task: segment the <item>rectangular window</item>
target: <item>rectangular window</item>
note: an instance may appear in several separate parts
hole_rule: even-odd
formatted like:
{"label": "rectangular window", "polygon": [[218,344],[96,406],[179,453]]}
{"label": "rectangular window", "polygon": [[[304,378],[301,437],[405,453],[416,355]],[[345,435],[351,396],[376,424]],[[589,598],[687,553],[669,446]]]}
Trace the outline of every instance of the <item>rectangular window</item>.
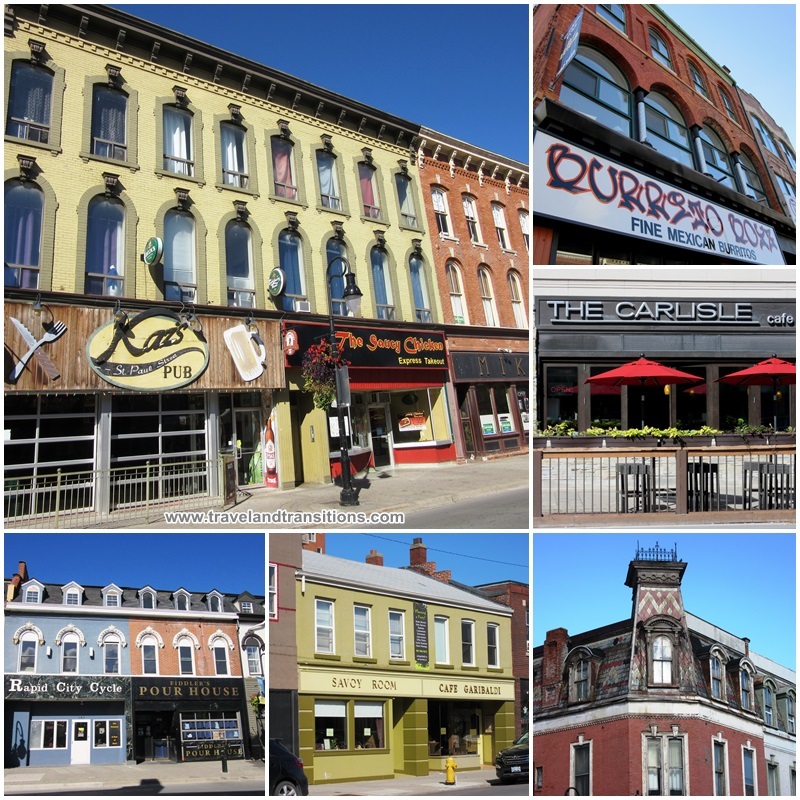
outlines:
{"label": "rectangular window", "polygon": [[470,196],[464,195],[462,199],[463,208],[466,220],[471,242],[476,243],[481,243],[477,212],[474,199]]}
{"label": "rectangular window", "polygon": [[579,660],[576,664],[575,669],[575,699],[578,701],[587,700],[589,697],[589,665],[587,661],[583,660]]}
{"label": "rectangular window", "polygon": [[363,208],[363,216],[374,219],[381,219],[381,212],[375,176],[375,169],[367,164],[363,163],[358,164],[359,179]]}
{"label": "rectangular window", "polygon": [[714,792],[715,796],[723,796],[727,794],[727,788],[725,756],[725,743],[716,741],[713,743],[714,765]]}
{"label": "rectangular window", "polygon": [[740,673],[741,695],[742,710],[750,710],[750,678],[749,673],[745,670],[741,670]]}
{"label": "rectangular window", "polygon": [[[278,619],[278,597],[277,574],[277,565],[273,564],[269,564],[269,619]],[[244,606],[242,610],[244,611]]]}
{"label": "rectangular window", "polygon": [[436,663],[443,664],[450,664],[449,645],[449,618],[436,616],[434,620],[435,656]]}
{"label": "rectangular window", "polygon": [[320,653],[332,654],[335,652],[334,637],[334,617],[333,613],[334,605],[332,601],[317,599],[315,603],[315,652]]}
{"label": "rectangular window", "polygon": [[115,642],[106,642],[104,646],[104,654],[105,674],[120,674],[119,653],[119,643]]}
{"label": "rectangular window", "polygon": [[262,674],[260,652],[258,647],[253,645],[248,645],[246,648],[248,671],[251,676],[257,676]]}
{"label": "rectangular window", "polygon": [[719,659],[713,656],[710,661],[711,671],[711,679],[712,697],[716,699],[721,699],[722,695],[722,680],[721,665]]}
{"label": "rectangular window", "polygon": [[792,696],[787,696],[786,704],[787,714],[787,722],[788,732],[791,734],[795,734],[795,721],[794,702]]}
{"label": "rectangular window", "polygon": [[253,603],[244,601],[241,604],[241,614],[253,614]]}
{"label": "rectangular window", "polygon": [[530,239],[529,216],[527,211],[520,210],[518,214],[523,237],[527,251],[530,251]]}
{"label": "rectangular window", "polygon": [[767,725],[773,725],[773,697],[771,689],[765,685],[763,691],[764,713],[764,718]]}
{"label": "rectangular window", "polygon": [[180,674],[183,675],[192,675],[194,671],[193,666],[192,647],[189,645],[183,645],[179,647],[179,652]]}
{"label": "rectangular window", "polygon": [[347,732],[346,701],[332,700],[315,700],[315,748],[322,750],[347,750]]}
{"label": "rectangular window", "polygon": [[462,665],[471,666],[475,666],[474,653],[474,622],[471,620],[461,620],[461,627],[462,659]]}
{"label": "rectangular window", "polygon": [[30,737],[31,749],[66,749],[67,745],[67,720],[34,720],[31,722]]}
{"label": "rectangular window", "polygon": [[37,641],[30,639],[24,639],[20,641],[20,661],[19,672],[35,672],[36,653]]}
{"label": "rectangular window", "polygon": [[439,233],[444,236],[450,236],[448,214],[446,200],[443,192],[434,188],[432,191],[432,200],[434,209],[434,213]]}
{"label": "rectangular window", "polygon": [[223,123],[221,127],[222,171],[224,184],[244,189],[249,188],[249,179],[245,143],[245,130],[241,127]]}
{"label": "rectangular window", "polygon": [[535,774],[535,788],[541,790],[543,787],[543,766],[537,766]]}
{"label": "rectangular window", "polygon": [[228,666],[226,650],[224,646],[215,646],[214,651],[215,667],[216,675],[228,675]]}
{"label": "rectangular window", "polygon": [[115,593],[109,593],[106,597],[106,601],[105,605],[108,607],[117,607],[120,605],[119,600],[119,596]]}
{"label": "rectangular window", "polygon": [[66,641],[63,645],[63,656],[62,671],[65,673],[77,673],[78,661],[78,643],[75,641]]}
{"label": "rectangular window", "polygon": [[354,655],[360,657],[371,657],[371,637],[370,608],[365,606],[354,605]]}
{"label": "rectangular window", "polygon": [[94,730],[93,747],[98,748],[116,748],[121,747],[122,743],[121,732],[121,720],[94,720]]}
{"label": "rectangular window", "polygon": [[354,745],[357,749],[385,749],[384,733],[383,702],[376,702],[354,701],[355,740]]}
{"label": "rectangular window", "polygon": [[272,154],[275,192],[275,196],[293,200],[297,200],[297,190],[294,169],[293,145],[291,141],[279,138],[272,138]]}
{"label": "rectangular window", "polygon": [[410,180],[407,176],[397,173],[395,178],[402,224],[411,227],[417,227],[417,219]]}
{"label": "rectangular window", "polygon": [[579,796],[588,796],[591,792],[590,759],[589,744],[582,744],[573,747],[574,753],[574,776],[572,785],[575,787],[576,791]]}
{"label": "rectangular window", "polygon": [[744,788],[744,796],[755,796],[754,765],[754,751],[745,748],[743,751]]}
{"label": "rectangular window", "polygon": [[389,629],[390,651],[390,659],[399,659],[401,660],[405,658],[404,645],[404,612],[400,611],[393,611],[389,610]]}
{"label": "rectangular window", "polygon": [[10,87],[8,108],[7,135],[47,144],[49,139],[53,77],[47,70],[20,59],[14,60]]}
{"label": "rectangular window", "polygon": [[777,796],[780,794],[779,787],[779,782],[778,765],[773,763],[767,763],[768,795],[773,796]]}
{"label": "rectangular window", "polygon": [[210,740],[241,739],[241,726],[238,712],[232,711],[201,712],[180,713],[181,741],[193,743],[204,740]]}
{"label": "rectangular window", "polygon": [[661,738],[649,738],[647,741],[647,795],[662,795]]}
{"label": "rectangular window", "polygon": [[142,645],[143,674],[157,674],[157,668],[156,645],[150,644]]}
{"label": "rectangular window", "polygon": [[25,598],[24,602],[29,603],[39,603],[39,589],[35,588],[25,590]]}
{"label": "rectangular window", "polygon": [[489,667],[500,667],[499,654],[499,625],[492,623],[487,623],[487,662]]}
{"label": "rectangular window", "polygon": [[95,86],[93,94],[92,127],[92,153],[103,158],[118,160],[125,160],[127,155],[126,136],[127,96],[117,90],[102,86]]}
{"label": "rectangular window", "polygon": [[506,228],[505,218],[503,209],[501,206],[493,204],[492,206],[492,210],[498,241],[502,249],[507,249]]}
{"label": "rectangular window", "polygon": [[68,592],[66,598],[66,605],[79,605],[79,596],[77,592]]}
{"label": "rectangular window", "polygon": [[180,175],[194,176],[194,164],[192,150],[192,115],[188,111],[171,106],[164,106],[163,117],[164,170]]}
{"label": "rectangular window", "polygon": [[669,771],[668,775],[669,783],[668,789],[670,795],[684,795],[683,739],[680,738],[672,737],[667,740],[668,754],[668,767]]}
{"label": "rectangular window", "polygon": [[317,168],[320,187],[320,200],[322,207],[334,210],[341,210],[341,201],[338,186],[338,178],[336,172],[336,160],[333,155],[321,150],[316,151],[317,163]]}

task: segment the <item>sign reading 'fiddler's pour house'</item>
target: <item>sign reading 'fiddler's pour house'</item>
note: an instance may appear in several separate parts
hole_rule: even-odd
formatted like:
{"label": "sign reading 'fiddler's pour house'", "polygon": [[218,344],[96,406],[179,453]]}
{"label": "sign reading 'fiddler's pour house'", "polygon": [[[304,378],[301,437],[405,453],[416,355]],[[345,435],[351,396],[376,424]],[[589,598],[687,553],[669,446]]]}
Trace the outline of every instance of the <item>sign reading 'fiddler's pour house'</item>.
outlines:
{"label": "sign reading 'fiddler's pour house'", "polygon": [[533,177],[533,209],[536,213],[671,246],[712,254],[744,263],[776,265],[785,263],[774,229],[770,226],[697,196],[674,187],[569,143],[539,131],[534,142]]}
{"label": "sign reading 'fiddler's pour house'", "polygon": [[128,320],[124,315],[95,330],[87,343],[86,352],[92,369],[108,382],[119,387],[140,391],[163,391],[184,386],[196,380],[207,367],[209,358],[208,344],[181,317],[167,310],[151,309],[140,313]]}

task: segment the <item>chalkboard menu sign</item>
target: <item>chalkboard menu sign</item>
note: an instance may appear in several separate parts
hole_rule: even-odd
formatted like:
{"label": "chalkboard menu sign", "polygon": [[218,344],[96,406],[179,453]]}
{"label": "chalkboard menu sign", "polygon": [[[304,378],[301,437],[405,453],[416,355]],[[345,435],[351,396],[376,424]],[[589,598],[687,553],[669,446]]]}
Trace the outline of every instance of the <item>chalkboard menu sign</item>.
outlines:
{"label": "chalkboard menu sign", "polygon": [[429,664],[428,628],[427,605],[420,602],[415,602],[413,611],[414,625],[414,639],[415,661],[418,666],[427,668]]}

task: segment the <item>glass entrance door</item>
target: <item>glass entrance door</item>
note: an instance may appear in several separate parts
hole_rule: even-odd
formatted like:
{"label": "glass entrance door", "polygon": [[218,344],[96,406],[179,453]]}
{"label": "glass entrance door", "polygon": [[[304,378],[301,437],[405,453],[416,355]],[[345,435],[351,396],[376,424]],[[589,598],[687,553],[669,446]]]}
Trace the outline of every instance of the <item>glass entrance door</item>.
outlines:
{"label": "glass entrance door", "polygon": [[380,405],[371,405],[368,409],[370,425],[370,445],[372,450],[375,467],[391,466],[393,462],[392,453],[392,435],[388,405]]}
{"label": "glass entrance door", "polygon": [[235,415],[235,428],[237,448],[237,477],[239,486],[259,485],[264,482],[261,445],[261,416],[259,410],[236,410]]}

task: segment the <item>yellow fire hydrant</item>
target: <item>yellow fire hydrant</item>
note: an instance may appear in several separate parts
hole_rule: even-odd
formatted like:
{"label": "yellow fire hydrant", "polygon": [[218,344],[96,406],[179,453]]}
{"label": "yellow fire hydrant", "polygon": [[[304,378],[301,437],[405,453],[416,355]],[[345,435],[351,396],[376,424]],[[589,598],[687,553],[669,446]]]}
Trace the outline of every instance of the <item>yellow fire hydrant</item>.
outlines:
{"label": "yellow fire hydrant", "polygon": [[445,763],[446,771],[446,778],[445,785],[455,785],[455,772],[458,766],[452,756],[447,758]]}

